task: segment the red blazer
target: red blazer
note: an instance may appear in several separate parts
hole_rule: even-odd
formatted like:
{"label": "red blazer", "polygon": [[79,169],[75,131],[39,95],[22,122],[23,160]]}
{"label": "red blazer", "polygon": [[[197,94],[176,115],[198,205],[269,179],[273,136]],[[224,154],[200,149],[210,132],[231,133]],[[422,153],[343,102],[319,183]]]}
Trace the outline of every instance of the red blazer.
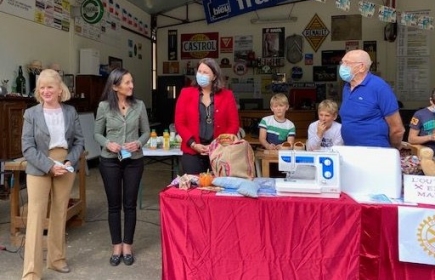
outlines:
{"label": "red blazer", "polygon": [[[187,87],[182,89],[177,101],[175,111],[175,127],[178,134],[182,137],[181,149],[184,153],[193,154],[198,153],[188,146],[187,145],[187,141],[194,136],[195,142],[199,143],[199,104],[200,92],[197,87]],[[239,129],[239,119],[236,101],[231,90],[227,89],[223,89],[214,95],[214,138],[224,133],[238,134]]]}

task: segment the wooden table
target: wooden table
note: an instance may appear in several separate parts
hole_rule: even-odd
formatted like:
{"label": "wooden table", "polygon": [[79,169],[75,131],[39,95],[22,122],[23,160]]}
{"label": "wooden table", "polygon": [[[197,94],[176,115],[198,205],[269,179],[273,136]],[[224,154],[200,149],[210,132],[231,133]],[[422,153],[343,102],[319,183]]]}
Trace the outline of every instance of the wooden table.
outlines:
{"label": "wooden table", "polygon": [[[256,167],[257,177],[270,177],[270,173],[269,166],[270,168],[270,163],[278,163],[278,150],[267,150],[259,149],[255,151],[255,157]],[[260,168],[261,165],[261,170]]]}
{"label": "wooden table", "polygon": [[[12,175],[14,179],[10,195],[10,213],[11,217],[10,222],[11,223],[10,230],[11,245],[20,246],[24,240],[24,236],[21,231],[21,230],[26,228],[27,220],[27,208],[24,212],[25,205],[21,206],[22,210],[20,210],[20,191],[21,187],[20,178],[20,172],[25,171],[26,165],[26,161],[7,161],[5,164],[5,171],[12,171]],[[83,225],[85,221],[86,209],[86,179],[85,175],[86,165],[86,151],[80,156],[78,173],[79,185],[79,198],[70,198],[67,214],[67,221],[68,225],[77,226]],[[48,218],[44,225],[44,229],[48,229]]]}
{"label": "wooden table", "polygon": [[[256,149],[254,153],[255,153],[255,159],[256,171],[257,177],[270,177],[270,163],[278,163],[278,150],[272,150]],[[295,139],[295,143],[298,142],[305,143],[307,139]]]}

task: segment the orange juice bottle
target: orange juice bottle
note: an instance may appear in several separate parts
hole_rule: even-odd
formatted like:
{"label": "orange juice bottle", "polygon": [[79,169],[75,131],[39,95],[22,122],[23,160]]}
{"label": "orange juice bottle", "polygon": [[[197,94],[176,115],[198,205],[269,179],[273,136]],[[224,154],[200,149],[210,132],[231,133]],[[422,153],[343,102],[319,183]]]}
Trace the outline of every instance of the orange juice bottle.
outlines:
{"label": "orange juice bottle", "polygon": [[163,135],[163,149],[165,150],[169,150],[170,148],[170,135],[167,129],[165,129]]}
{"label": "orange juice bottle", "polygon": [[155,130],[156,129],[153,129],[150,135],[150,149],[156,149],[157,147],[157,134]]}

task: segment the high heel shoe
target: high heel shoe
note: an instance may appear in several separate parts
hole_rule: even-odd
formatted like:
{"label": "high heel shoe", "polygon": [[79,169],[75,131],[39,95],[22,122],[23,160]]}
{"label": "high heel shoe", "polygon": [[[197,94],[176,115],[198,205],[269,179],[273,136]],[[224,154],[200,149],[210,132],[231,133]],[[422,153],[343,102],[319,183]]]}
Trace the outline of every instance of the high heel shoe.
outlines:
{"label": "high heel shoe", "polygon": [[110,264],[113,266],[118,266],[120,264],[122,257],[122,255],[112,255],[110,259]]}
{"label": "high heel shoe", "polygon": [[123,257],[124,264],[129,266],[133,264],[135,260],[134,256],[132,255],[134,254],[127,254],[124,256]]}

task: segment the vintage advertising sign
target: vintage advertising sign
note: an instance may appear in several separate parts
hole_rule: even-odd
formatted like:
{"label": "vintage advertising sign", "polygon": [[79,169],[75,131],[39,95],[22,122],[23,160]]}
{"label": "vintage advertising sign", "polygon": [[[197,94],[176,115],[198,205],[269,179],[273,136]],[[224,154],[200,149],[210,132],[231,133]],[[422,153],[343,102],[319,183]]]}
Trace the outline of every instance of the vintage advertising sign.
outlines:
{"label": "vintage advertising sign", "polygon": [[326,26],[320,18],[316,13],[306,27],[302,33],[302,34],[316,53],[319,48],[329,34],[330,32],[327,28]]}
{"label": "vintage advertising sign", "polygon": [[201,33],[185,34],[181,34],[181,59],[201,59],[206,57],[213,58],[219,58],[219,48],[218,44],[219,40],[219,32],[211,32],[209,33]]}
{"label": "vintage advertising sign", "polygon": [[234,1],[226,0],[204,0],[202,1],[206,18],[208,24],[216,22],[233,17],[239,15],[261,9],[274,6],[282,2],[290,3],[295,2],[300,2],[305,0],[238,0]]}

